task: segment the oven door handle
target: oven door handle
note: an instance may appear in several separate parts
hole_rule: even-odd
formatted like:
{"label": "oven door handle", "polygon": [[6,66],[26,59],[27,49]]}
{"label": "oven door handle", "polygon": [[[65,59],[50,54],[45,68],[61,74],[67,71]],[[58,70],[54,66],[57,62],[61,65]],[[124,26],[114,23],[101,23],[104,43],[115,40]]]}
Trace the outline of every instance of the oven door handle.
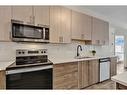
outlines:
{"label": "oven door handle", "polygon": [[46,66],[39,66],[35,67],[37,66],[33,67],[31,67],[25,68],[27,67],[23,68],[20,68],[9,70],[6,71],[6,75],[13,74],[21,73],[30,72],[36,71],[49,69],[53,68],[53,65],[50,65]]}

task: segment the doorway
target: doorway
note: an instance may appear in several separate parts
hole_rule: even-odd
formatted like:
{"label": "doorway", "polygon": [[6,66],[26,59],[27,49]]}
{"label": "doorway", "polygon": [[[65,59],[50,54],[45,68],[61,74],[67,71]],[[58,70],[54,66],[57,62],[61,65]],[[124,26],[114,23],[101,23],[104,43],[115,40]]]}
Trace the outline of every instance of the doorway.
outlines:
{"label": "doorway", "polygon": [[118,56],[118,62],[117,67],[118,65],[119,70],[117,70],[118,72],[116,73],[122,73],[124,70],[124,42],[125,44],[124,40],[125,42],[124,37],[123,35],[116,35],[115,38],[115,55]]}

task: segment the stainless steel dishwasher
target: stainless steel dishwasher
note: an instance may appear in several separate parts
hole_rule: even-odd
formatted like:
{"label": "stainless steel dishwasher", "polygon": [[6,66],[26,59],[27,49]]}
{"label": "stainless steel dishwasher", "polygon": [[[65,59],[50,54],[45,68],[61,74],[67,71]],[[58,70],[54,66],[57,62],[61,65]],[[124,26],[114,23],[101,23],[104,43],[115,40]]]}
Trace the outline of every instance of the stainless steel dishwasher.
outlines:
{"label": "stainless steel dishwasher", "polygon": [[99,80],[100,82],[104,81],[108,79],[110,79],[110,58],[103,58],[99,59],[99,61],[100,71],[99,69],[100,75]]}

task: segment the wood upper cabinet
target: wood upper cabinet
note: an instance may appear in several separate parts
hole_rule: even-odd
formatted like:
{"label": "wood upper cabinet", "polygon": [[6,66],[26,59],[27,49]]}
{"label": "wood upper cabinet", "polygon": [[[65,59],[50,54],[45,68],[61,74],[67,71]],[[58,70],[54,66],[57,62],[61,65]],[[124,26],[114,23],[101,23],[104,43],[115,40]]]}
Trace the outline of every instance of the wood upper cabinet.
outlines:
{"label": "wood upper cabinet", "polygon": [[10,37],[11,25],[11,7],[7,6],[0,6],[0,41],[10,41]]}
{"label": "wood upper cabinet", "polygon": [[74,11],[72,11],[72,39],[81,40],[91,40],[92,25],[92,17],[82,13]]}
{"label": "wood upper cabinet", "polygon": [[61,13],[61,8],[59,7],[52,6],[54,7],[50,7],[50,42],[53,43],[59,43],[60,27],[60,23],[61,25],[60,19],[61,15],[60,17]]}
{"label": "wood upper cabinet", "polygon": [[102,33],[104,33],[103,28],[103,21],[97,18],[92,17],[94,18],[92,19],[93,25],[92,29],[93,27],[92,31],[93,29],[92,34],[92,43],[93,41],[92,45],[93,44],[101,45],[102,38],[104,38],[104,34]]}
{"label": "wood upper cabinet", "polygon": [[93,26],[92,24],[92,44],[99,45],[105,45],[107,43],[108,45],[109,37],[109,23],[94,17],[93,16],[92,22]]}
{"label": "wood upper cabinet", "polygon": [[109,23],[105,21],[104,24],[104,43],[105,45],[109,45]]}
{"label": "wood upper cabinet", "polygon": [[117,74],[117,57],[111,57],[110,59],[111,63],[110,68],[110,73],[111,77]]}
{"label": "wood upper cabinet", "polygon": [[49,25],[49,6],[34,6],[34,13],[35,25],[41,26],[46,25],[50,26]]}
{"label": "wood upper cabinet", "polygon": [[81,38],[82,32],[81,27],[82,25],[81,26],[82,22],[81,24],[82,20],[81,21],[82,16],[81,13],[74,11],[72,11],[72,39],[76,39],[80,40]]}
{"label": "wood upper cabinet", "polygon": [[70,43],[71,41],[71,10],[68,9],[64,7],[55,6],[51,6],[53,7],[50,7],[50,42],[53,43]]}
{"label": "wood upper cabinet", "polygon": [[83,88],[89,86],[89,81],[88,83],[89,79],[89,71],[88,73],[89,69],[89,62],[87,61],[81,61],[83,62],[79,62],[78,65],[78,72],[79,76],[78,85],[79,88]]}
{"label": "wood upper cabinet", "polygon": [[6,73],[3,69],[1,72],[0,70],[0,89],[6,89]]}
{"label": "wood upper cabinet", "polygon": [[89,85],[91,85],[99,82],[99,60],[90,60],[89,63]]}
{"label": "wood upper cabinet", "polygon": [[71,43],[71,10],[64,7],[61,7],[61,13],[62,11],[61,16],[61,23],[62,21],[61,26],[61,32],[60,32],[63,37],[63,43]]}
{"label": "wood upper cabinet", "polygon": [[82,24],[83,29],[82,33],[83,37],[81,37],[85,40],[92,40],[92,17],[84,14],[81,15],[83,16],[82,19],[83,17]]}
{"label": "wood upper cabinet", "polygon": [[57,64],[53,65],[53,89],[77,89],[78,87],[78,63],[74,62],[76,63],[69,63]]}
{"label": "wood upper cabinet", "polygon": [[12,19],[16,20],[23,21],[29,24],[34,24],[34,20],[33,11],[33,7],[31,6],[12,6]]}

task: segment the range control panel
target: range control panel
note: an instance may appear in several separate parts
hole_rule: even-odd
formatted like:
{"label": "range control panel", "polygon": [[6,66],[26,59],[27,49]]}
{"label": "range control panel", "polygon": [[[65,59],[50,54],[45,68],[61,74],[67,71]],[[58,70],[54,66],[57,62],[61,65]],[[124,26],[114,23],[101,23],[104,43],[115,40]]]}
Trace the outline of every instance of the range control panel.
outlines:
{"label": "range control panel", "polygon": [[47,55],[47,49],[43,49],[33,50],[19,49],[17,51],[16,49],[16,54],[17,58],[19,56],[27,56],[40,55]]}

